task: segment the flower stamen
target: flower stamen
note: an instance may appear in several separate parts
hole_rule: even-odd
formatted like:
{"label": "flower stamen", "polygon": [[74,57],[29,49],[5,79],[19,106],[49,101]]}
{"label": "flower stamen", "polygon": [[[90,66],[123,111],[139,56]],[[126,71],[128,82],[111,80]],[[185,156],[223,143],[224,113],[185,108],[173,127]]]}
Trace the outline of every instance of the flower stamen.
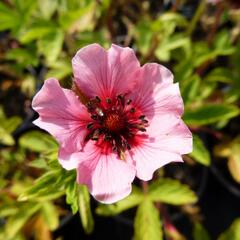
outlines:
{"label": "flower stamen", "polygon": [[102,103],[104,102],[97,96],[89,101],[86,105],[91,117],[95,121],[88,124],[87,127],[89,133],[86,138],[86,141],[91,140],[98,141],[102,144],[107,141],[110,144],[112,151],[117,153],[120,159],[125,159],[125,150],[131,150],[132,146],[131,145],[134,141],[132,140],[138,132],[146,132],[146,127],[148,126],[148,122],[143,114],[139,113],[133,106],[128,106],[132,103],[132,99],[125,100],[125,94],[120,94],[114,99],[106,98],[105,101],[107,105]]}

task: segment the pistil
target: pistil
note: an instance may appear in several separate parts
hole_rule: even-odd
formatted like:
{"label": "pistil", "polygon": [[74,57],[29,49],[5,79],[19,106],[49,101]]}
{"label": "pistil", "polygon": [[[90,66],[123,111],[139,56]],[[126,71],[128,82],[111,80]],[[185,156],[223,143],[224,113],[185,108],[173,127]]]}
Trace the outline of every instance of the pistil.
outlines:
{"label": "pistil", "polygon": [[90,133],[86,137],[86,141],[90,140],[99,141],[101,138],[101,141],[110,143],[112,147],[112,151],[117,153],[120,159],[125,159],[125,150],[131,150],[132,146],[131,147],[132,140],[138,132],[146,132],[146,127],[148,126],[148,122],[143,114],[138,114],[135,108],[131,106],[132,100],[130,99],[126,99],[126,95],[120,94],[114,99],[106,98],[104,101],[97,96],[94,98],[89,100],[86,104],[88,111],[91,115],[93,121],[86,126]]}

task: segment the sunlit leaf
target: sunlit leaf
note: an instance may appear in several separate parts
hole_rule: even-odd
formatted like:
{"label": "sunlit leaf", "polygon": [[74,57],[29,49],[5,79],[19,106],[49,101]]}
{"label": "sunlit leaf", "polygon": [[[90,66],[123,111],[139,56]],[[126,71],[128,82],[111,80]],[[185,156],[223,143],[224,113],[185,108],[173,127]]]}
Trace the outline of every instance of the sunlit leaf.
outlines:
{"label": "sunlit leaf", "polygon": [[186,80],[182,82],[180,86],[181,94],[183,98],[185,104],[187,104],[192,101],[196,100],[196,97],[198,93],[200,84],[200,77],[198,75],[194,75],[190,77],[189,77],[183,80]]}
{"label": "sunlit leaf", "polygon": [[53,77],[53,76],[58,79],[60,80],[66,77],[71,75],[72,73],[72,69],[70,61],[70,59],[58,59],[58,61],[50,63],[49,68],[50,66],[50,69],[47,73],[46,78]]}
{"label": "sunlit leaf", "polygon": [[31,199],[42,200],[48,200],[55,199],[64,194],[64,186],[63,184],[59,185],[57,182],[58,175],[62,173],[58,170],[51,170],[53,171],[48,171],[35,181],[35,183],[19,196],[18,200],[21,201],[26,201]]}
{"label": "sunlit leaf", "polygon": [[148,239],[155,240],[162,240],[163,238],[162,228],[161,224],[158,210],[157,210],[152,202],[147,198],[146,198],[138,207],[134,222],[134,240],[150,240]]}
{"label": "sunlit leaf", "polygon": [[56,28],[55,24],[50,23],[52,22],[42,21],[40,21],[35,23],[31,26],[30,27],[23,30],[22,31],[20,36],[19,39],[22,43],[26,44],[30,42],[35,40],[40,39],[54,31]]}
{"label": "sunlit leaf", "polygon": [[28,165],[35,168],[43,169],[47,169],[48,167],[48,166],[45,160],[43,159],[36,159],[30,162],[29,163]]}
{"label": "sunlit leaf", "polygon": [[5,233],[7,237],[7,239],[13,239],[13,238],[24,225],[30,217],[40,209],[41,205],[39,204],[29,202],[29,203],[22,206],[17,213],[9,218],[8,219],[8,220],[5,227]]}
{"label": "sunlit leaf", "polygon": [[219,68],[221,67],[217,68],[216,68],[213,70],[205,77],[206,81],[213,82],[218,82],[229,83],[233,83],[233,78],[234,78],[232,73],[230,69],[224,68]]}
{"label": "sunlit leaf", "polygon": [[236,219],[228,229],[223,233],[222,233],[218,239],[219,240],[239,240],[240,238],[240,219]]}
{"label": "sunlit leaf", "polygon": [[57,210],[53,203],[49,202],[44,202],[41,209],[45,223],[47,224],[50,230],[54,230],[58,227],[59,223],[59,220]]}
{"label": "sunlit leaf", "polygon": [[61,13],[59,21],[62,28],[62,29],[66,30],[71,33],[77,31],[91,30],[94,24],[93,20],[93,16],[95,12],[95,5],[96,7],[94,0],[87,5],[83,7],[72,10],[71,10]]}
{"label": "sunlit leaf", "polygon": [[24,134],[24,135],[20,137],[19,141],[20,145],[21,146],[30,150],[42,153],[42,152],[46,152],[56,150],[58,146],[54,139],[49,135],[45,133],[38,131],[31,131]]}
{"label": "sunlit leaf", "polygon": [[52,31],[39,40],[38,45],[38,51],[46,57],[47,63],[50,63],[55,62],[59,55],[61,51],[63,43],[64,37],[64,33],[59,29],[57,29]]}
{"label": "sunlit leaf", "polygon": [[79,185],[77,190],[78,194],[77,193],[78,201],[79,211],[81,219],[82,224],[84,229],[86,233],[90,234],[93,230],[94,226],[94,222],[93,217],[91,211],[90,198],[88,190],[86,186],[84,185]]}
{"label": "sunlit leaf", "polygon": [[[175,34],[174,36],[164,39],[164,41],[162,40],[157,48],[156,47],[155,53],[156,57],[161,61],[169,61],[171,56],[171,51],[172,51],[178,48],[182,48],[186,50],[188,50],[190,47],[190,43],[189,38],[182,36],[181,34],[177,35]],[[185,51],[186,53],[188,52],[186,51]]]}
{"label": "sunlit leaf", "polygon": [[208,151],[204,145],[204,144],[200,138],[196,135],[194,133],[193,138],[193,150],[189,155],[192,157],[198,162],[206,166],[209,166],[210,164],[210,155]]}
{"label": "sunlit leaf", "polygon": [[1,126],[9,133],[11,133],[21,124],[22,120],[20,117],[16,116],[10,118],[3,120],[5,121],[1,121]]}
{"label": "sunlit leaf", "polygon": [[224,120],[227,120],[236,116],[239,115],[240,111],[236,106],[228,104],[204,104],[204,105],[191,110],[186,108],[184,116],[184,120],[187,124],[194,125],[200,125],[213,123]]}
{"label": "sunlit leaf", "polygon": [[37,3],[38,1],[38,6],[42,15],[45,19],[50,19],[53,14],[56,10],[58,5],[58,0],[38,0]]}
{"label": "sunlit leaf", "polygon": [[38,59],[36,54],[36,50],[31,48],[27,49],[21,48],[17,48],[13,49],[10,49],[7,54],[6,57],[6,59],[11,60],[13,60],[17,62],[25,67],[30,66],[28,65],[35,66],[38,64]]}
{"label": "sunlit leaf", "polygon": [[15,10],[13,9],[8,8],[4,3],[0,2],[0,31],[8,29],[11,29],[16,27],[19,26],[19,16]]}
{"label": "sunlit leaf", "polygon": [[223,143],[215,148],[215,154],[218,156],[223,157],[227,157],[228,159],[228,168],[232,176],[236,182],[240,183],[240,137],[238,136],[229,143]]}
{"label": "sunlit leaf", "polygon": [[193,235],[194,240],[210,240],[210,237],[208,233],[204,227],[199,223],[197,222],[194,224]]}
{"label": "sunlit leaf", "polygon": [[194,203],[197,201],[197,197],[195,193],[186,185],[182,184],[177,180],[169,179],[161,179],[154,181],[149,187],[149,197],[154,201],[158,201],[170,204],[177,205]]}
{"label": "sunlit leaf", "polygon": [[73,214],[77,213],[77,212],[79,208],[78,204],[78,200],[77,187],[78,187],[76,181],[76,177],[72,179],[66,187],[66,202],[70,205],[71,205],[72,212]]}
{"label": "sunlit leaf", "polygon": [[14,145],[15,142],[12,136],[4,129],[0,127],[0,142],[1,144],[10,145],[8,146]]}

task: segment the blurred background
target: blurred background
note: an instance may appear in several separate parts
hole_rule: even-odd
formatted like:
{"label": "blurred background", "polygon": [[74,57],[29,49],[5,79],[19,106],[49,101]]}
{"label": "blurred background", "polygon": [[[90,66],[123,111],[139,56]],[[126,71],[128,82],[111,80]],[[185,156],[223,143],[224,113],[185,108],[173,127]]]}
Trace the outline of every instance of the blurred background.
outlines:
{"label": "blurred background", "polygon": [[[0,0],[0,239],[8,240],[97,239],[134,239],[153,240],[157,239],[176,240],[192,239],[197,240],[240,240],[240,121],[239,112],[240,89],[240,0],[205,0],[199,1],[173,0],[29,0]],[[62,86],[70,88],[72,75],[71,59],[79,48],[95,42],[106,48],[112,43],[133,47],[141,63],[154,62],[160,63],[171,69],[180,88],[185,105],[184,120],[194,134],[194,149],[192,153],[184,157],[185,164],[171,164],[158,171],[158,177],[165,179],[159,200],[156,204],[161,216],[157,226],[145,216],[141,223],[136,215],[137,203],[127,200],[114,205],[100,205],[90,197],[86,189],[75,185],[75,172],[62,170],[57,161],[57,144],[51,136],[34,126],[31,122],[38,116],[31,108],[31,99],[41,87],[45,79],[52,77],[58,78]],[[146,236],[137,234],[145,224],[154,234]]]}

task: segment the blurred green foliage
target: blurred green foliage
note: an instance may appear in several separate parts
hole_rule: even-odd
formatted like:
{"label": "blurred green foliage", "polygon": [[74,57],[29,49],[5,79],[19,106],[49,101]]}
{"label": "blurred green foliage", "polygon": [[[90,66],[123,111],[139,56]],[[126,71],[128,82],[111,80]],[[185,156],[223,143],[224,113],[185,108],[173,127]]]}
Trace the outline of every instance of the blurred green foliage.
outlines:
{"label": "blurred green foliage", "polygon": [[[85,232],[89,234],[94,230],[94,221],[91,210],[95,210],[98,215],[107,216],[117,215],[131,208],[136,208],[134,224],[134,240],[162,239],[167,236],[174,240],[182,240],[186,238],[168,221],[165,205],[179,206],[178,211],[197,206],[198,195],[192,190],[197,186],[175,176],[171,180],[162,168],[156,175],[157,180],[150,183],[147,190],[134,186],[131,195],[115,204],[100,205],[95,209],[91,208],[90,197],[86,187],[76,185],[76,172],[63,170],[57,160],[57,143],[47,134],[39,130],[23,131],[18,138],[15,133],[31,115],[30,102],[43,80],[49,77],[58,78],[64,86],[70,86],[72,73],[71,59],[78,49],[95,41],[105,47],[109,47],[112,42],[134,48],[142,64],[155,61],[166,65],[174,72],[175,81],[179,83],[185,106],[184,120],[194,133],[193,152],[183,158],[190,169],[197,166],[208,167],[221,159],[225,161],[233,180],[240,184],[239,118],[240,82],[240,12],[227,0],[212,6],[203,0],[193,12],[194,16],[187,18],[184,13],[185,1],[175,1],[171,8],[164,8],[162,0],[155,6],[152,1],[70,0],[2,0],[0,4],[0,90],[1,94],[0,123],[0,239],[12,240],[39,239],[49,240],[53,238],[51,232],[58,228],[61,217],[71,214],[65,207],[65,202],[71,206],[72,215],[78,212]],[[210,240],[209,235],[200,222],[199,217],[185,210],[186,215],[194,222],[193,233],[194,240]],[[239,220],[235,220],[233,224],[220,236],[218,240],[239,240]],[[214,146],[209,148],[206,141],[201,140],[203,135],[214,139]],[[10,97],[8,93],[13,88],[15,95]]]}

